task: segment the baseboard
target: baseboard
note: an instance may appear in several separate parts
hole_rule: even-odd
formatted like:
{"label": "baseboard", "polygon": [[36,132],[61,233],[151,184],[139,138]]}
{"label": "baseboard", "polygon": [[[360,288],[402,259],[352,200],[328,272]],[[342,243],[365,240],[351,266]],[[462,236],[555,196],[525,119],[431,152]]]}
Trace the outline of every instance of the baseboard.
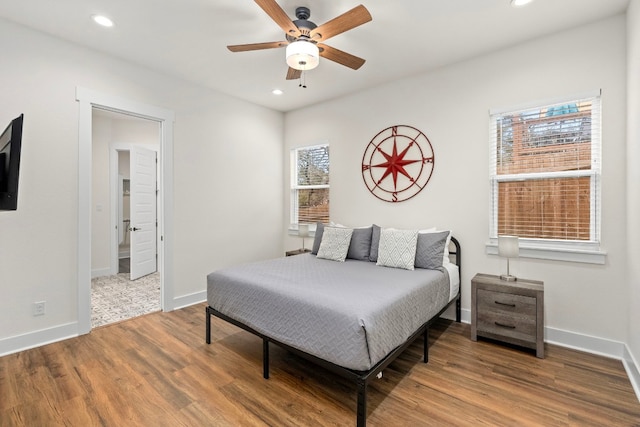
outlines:
{"label": "baseboard", "polygon": [[623,359],[625,344],[622,342],[610,340],[602,338],[585,335],[569,331],[547,327],[545,327],[545,342],[590,353],[620,360]]}
{"label": "baseboard", "polygon": [[[41,346],[79,336],[79,327],[77,322],[72,322],[11,337],[0,339],[0,357]],[[206,291],[202,291],[180,297],[173,299],[174,307],[165,310],[169,311],[182,308],[206,301]]]}
{"label": "baseboard", "polygon": [[[626,345],[621,342],[590,336],[554,328],[545,327],[545,342],[556,345],[620,360],[624,360],[624,356],[626,351]],[[461,319],[463,323],[471,323],[471,311],[464,308],[461,312]],[[452,320],[455,320],[455,309],[452,307],[444,313],[442,317]],[[628,360],[627,363],[634,365],[633,360]]]}
{"label": "baseboard", "polygon": [[112,274],[110,268],[104,268],[100,269],[95,269],[91,271],[91,279],[99,277],[108,276]]}
{"label": "baseboard", "polygon": [[198,292],[179,297],[173,298],[173,310],[180,309],[189,306],[201,303],[206,301],[206,290]]}
{"label": "baseboard", "polygon": [[[461,322],[464,323],[470,324],[471,322],[471,311],[467,309],[461,309]],[[449,320],[455,320],[455,306],[452,306],[444,312],[441,317],[442,317]]]}
{"label": "baseboard", "polygon": [[625,344],[624,350],[623,359],[622,359],[624,366],[629,378],[633,388],[639,401],[640,401],[640,372],[639,368],[640,366],[635,360],[633,356],[630,352],[627,346]]}
{"label": "baseboard", "polygon": [[73,322],[24,334],[8,338],[0,339],[0,357],[37,347],[71,338],[78,336],[78,322]]}

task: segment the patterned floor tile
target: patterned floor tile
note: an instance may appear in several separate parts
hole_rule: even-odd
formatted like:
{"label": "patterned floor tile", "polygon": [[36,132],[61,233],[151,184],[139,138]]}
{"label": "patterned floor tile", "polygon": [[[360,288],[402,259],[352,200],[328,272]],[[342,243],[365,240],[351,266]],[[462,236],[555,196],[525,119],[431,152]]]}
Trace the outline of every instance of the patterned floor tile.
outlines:
{"label": "patterned floor tile", "polygon": [[100,277],[92,279],[92,292],[91,296],[92,306],[92,313],[91,320],[93,328],[154,312],[160,311],[160,298],[161,298],[159,273],[152,274],[130,282],[128,273],[122,273],[115,275]]}

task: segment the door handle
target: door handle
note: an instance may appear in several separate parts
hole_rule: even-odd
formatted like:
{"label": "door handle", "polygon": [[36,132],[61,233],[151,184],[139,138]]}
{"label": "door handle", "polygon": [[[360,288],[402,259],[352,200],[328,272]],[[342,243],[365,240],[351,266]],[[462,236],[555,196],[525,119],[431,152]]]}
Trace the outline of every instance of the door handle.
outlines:
{"label": "door handle", "polygon": [[134,227],[130,227],[129,230],[132,231],[138,231],[142,229],[140,228]]}

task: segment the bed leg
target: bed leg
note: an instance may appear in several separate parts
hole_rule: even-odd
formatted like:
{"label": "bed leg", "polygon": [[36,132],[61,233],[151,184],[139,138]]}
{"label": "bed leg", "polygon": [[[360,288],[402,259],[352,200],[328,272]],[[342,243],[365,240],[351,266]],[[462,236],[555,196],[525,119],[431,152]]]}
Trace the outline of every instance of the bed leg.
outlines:
{"label": "bed leg", "polygon": [[366,427],[367,408],[367,404],[366,389],[367,385],[366,381],[362,378],[358,378],[357,381],[357,427]]}
{"label": "bed leg", "polygon": [[209,311],[209,307],[207,306],[205,310],[206,314],[206,331],[205,335],[206,343],[209,344],[211,343],[211,315]]}
{"label": "bed leg", "polygon": [[265,338],[263,338],[263,376],[265,379],[269,379],[269,341]]}
{"label": "bed leg", "polygon": [[428,335],[429,329],[427,328],[425,328],[424,335],[424,340],[423,355],[423,359],[424,363],[428,363],[428,342],[429,344]]}
{"label": "bed leg", "polygon": [[461,321],[461,297],[459,296],[456,301],[456,322],[460,323]]}

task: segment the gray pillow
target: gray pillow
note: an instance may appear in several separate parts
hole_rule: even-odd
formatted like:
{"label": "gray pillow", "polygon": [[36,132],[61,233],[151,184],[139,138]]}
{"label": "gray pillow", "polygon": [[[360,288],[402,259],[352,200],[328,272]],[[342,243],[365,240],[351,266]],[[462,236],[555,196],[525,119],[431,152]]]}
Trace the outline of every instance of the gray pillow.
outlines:
{"label": "gray pillow", "polygon": [[316,224],[316,228],[314,238],[314,242],[312,248],[312,254],[317,255],[322,239],[323,232],[324,230],[324,225],[319,222]]}
{"label": "gray pillow", "polygon": [[441,267],[442,267],[446,242],[449,235],[449,231],[442,231],[440,232],[419,233],[418,238],[415,259],[415,268],[435,269]]}
{"label": "gray pillow", "polygon": [[371,246],[369,256],[369,260],[372,262],[377,262],[381,227],[374,224],[372,226],[372,233]]}
{"label": "gray pillow", "polygon": [[373,226],[370,227],[353,229],[353,233],[347,255],[347,258],[358,260],[370,260],[370,255]]}

